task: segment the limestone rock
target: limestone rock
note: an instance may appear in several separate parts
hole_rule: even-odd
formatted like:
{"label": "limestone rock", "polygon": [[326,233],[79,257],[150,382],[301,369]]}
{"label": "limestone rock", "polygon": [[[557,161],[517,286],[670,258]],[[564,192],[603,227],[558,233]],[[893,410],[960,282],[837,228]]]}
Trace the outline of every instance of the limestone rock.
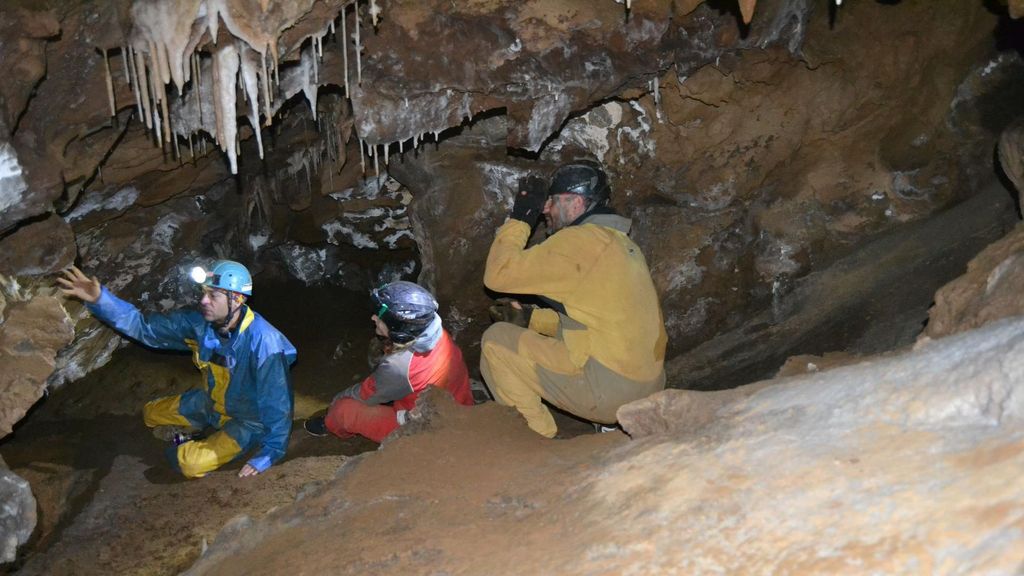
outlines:
{"label": "limestone rock", "polygon": [[16,560],[17,548],[26,543],[34,530],[37,522],[36,507],[36,502],[28,482],[10,470],[0,457],[0,500],[3,504],[0,508],[0,563],[8,563]]}
{"label": "limestone rock", "polygon": [[0,363],[4,368],[0,375],[0,438],[11,432],[13,426],[44,393],[47,379],[53,370],[57,353],[72,340],[75,332],[58,296],[38,295],[29,300],[9,302],[5,311],[5,316],[0,333]]}
{"label": "limestone rock", "polygon": [[1006,236],[990,245],[969,262],[966,273],[942,287],[935,295],[935,303],[929,312],[929,320],[922,337],[937,338],[975,328],[997,319],[1024,314],[1024,246],[1024,224],[1020,224]]}
{"label": "limestone rock", "polygon": [[11,276],[30,276],[50,274],[62,270],[72,264],[77,253],[74,235],[69,225],[59,216],[52,214],[43,220],[23,226],[9,236],[0,240],[0,274]]}

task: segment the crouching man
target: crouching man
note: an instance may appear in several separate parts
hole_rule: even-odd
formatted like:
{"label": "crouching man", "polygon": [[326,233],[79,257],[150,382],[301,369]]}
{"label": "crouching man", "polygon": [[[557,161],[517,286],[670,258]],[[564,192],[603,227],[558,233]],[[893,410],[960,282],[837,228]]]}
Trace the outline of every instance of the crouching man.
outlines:
{"label": "crouching man", "polygon": [[[600,164],[585,160],[568,163],[555,171],[548,184],[537,177],[526,180],[516,198],[508,221],[499,229],[489,251],[484,274],[484,285],[497,292],[538,296],[548,307],[530,308],[511,301],[495,314],[505,320],[492,325],[482,336],[481,371],[497,402],[517,408],[533,431],[550,438],[556,436],[557,426],[543,399],[564,410],[598,424],[614,425],[618,407],[665,388],[664,361],[667,339],[659,301],[644,257],[638,246],[629,238],[630,220],[618,215],[607,206],[611,194],[607,176]],[[541,215],[546,219],[548,237],[536,246],[525,247]]]}
{"label": "crouching man", "polygon": [[428,291],[415,283],[397,280],[372,291],[376,314],[371,316],[377,336],[386,340],[384,358],[367,378],[336,395],[325,416],[308,419],[303,426],[313,436],[324,436],[329,432],[341,438],[360,435],[379,443],[389,434],[405,422],[407,412],[413,408],[421,392],[431,385],[449,391],[460,405],[474,405],[466,366],[461,351],[444,328],[437,312],[438,304]]}
{"label": "crouching man", "polygon": [[[296,350],[284,335],[245,304],[252,291],[252,278],[246,267],[236,262],[221,260],[214,263],[211,271],[195,268],[191,277],[203,287],[198,310],[182,310],[169,313],[144,315],[134,306],[116,297],[95,278],[90,279],[74,266],[58,279],[64,294],[83,300],[92,314],[121,334],[152,349],[192,351],[194,362],[203,374],[203,386],[182,394],[160,398],[146,404],[143,411],[145,423],[160,438],[168,440],[173,436],[177,445],[168,447],[168,456],[173,466],[188,478],[201,477],[252,450],[258,449],[238,473],[241,478],[261,473],[284,456],[289,439],[293,406],[289,368],[296,360]],[[216,431],[204,438],[188,440],[209,427]]]}

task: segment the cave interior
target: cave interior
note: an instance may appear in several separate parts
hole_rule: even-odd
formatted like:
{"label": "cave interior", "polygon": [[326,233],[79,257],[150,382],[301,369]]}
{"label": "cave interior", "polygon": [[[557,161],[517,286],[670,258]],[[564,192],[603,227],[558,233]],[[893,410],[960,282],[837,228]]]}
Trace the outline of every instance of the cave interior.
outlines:
{"label": "cave interior", "polygon": [[[1024,367],[1024,328],[1010,321],[1024,312],[1024,236],[1020,232],[1024,155],[1024,4],[1019,0],[457,0],[44,0],[0,5],[0,62],[9,73],[0,87],[0,428],[5,497],[3,570],[15,574],[397,573],[904,573],[1009,573],[1024,566],[1024,441]],[[462,412],[431,396],[440,424],[385,440],[309,438],[301,424],[369,371],[375,354],[369,290],[394,279],[416,281],[435,293],[444,323],[479,381],[480,341],[495,294],[481,282],[488,250],[522,179],[579,158],[597,159],[610,175],[613,209],[631,219],[661,303],[668,339],[668,392],[627,412],[615,434],[594,434],[590,423],[559,411],[563,440],[536,438],[514,412],[488,401]],[[293,430],[286,459],[255,479],[236,478],[242,460],[195,481],[171,473],[139,414],[145,401],[194,388],[198,375],[187,354],[154,351],[120,337],[55,288],[56,275],[74,264],[147,313],[194,306],[201,294],[187,272],[221,257],[244,262],[254,274],[252,306],[295,343]],[[920,455],[946,451],[962,459],[942,467]],[[973,413],[958,396],[989,399]],[[951,525],[970,514],[972,524],[960,534]]]}

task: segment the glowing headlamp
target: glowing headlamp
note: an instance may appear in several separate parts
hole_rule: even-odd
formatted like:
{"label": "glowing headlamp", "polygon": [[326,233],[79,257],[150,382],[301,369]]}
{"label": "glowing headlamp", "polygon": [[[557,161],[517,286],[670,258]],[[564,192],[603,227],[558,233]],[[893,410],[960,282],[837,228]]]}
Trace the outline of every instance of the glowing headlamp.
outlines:
{"label": "glowing headlamp", "polygon": [[192,268],[190,275],[191,279],[197,283],[201,284],[205,283],[207,279],[211,276],[206,270],[199,266],[197,266]]}

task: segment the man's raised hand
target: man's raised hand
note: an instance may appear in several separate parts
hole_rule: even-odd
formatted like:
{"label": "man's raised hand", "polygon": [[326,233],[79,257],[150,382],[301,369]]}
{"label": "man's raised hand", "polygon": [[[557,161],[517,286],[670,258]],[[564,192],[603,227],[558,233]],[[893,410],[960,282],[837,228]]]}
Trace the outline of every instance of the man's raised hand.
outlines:
{"label": "man's raised hand", "polygon": [[88,303],[95,303],[101,295],[101,287],[97,277],[89,278],[83,272],[73,265],[62,272],[63,276],[57,278],[57,282],[61,285],[60,291],[66,296],[72,296]]}

